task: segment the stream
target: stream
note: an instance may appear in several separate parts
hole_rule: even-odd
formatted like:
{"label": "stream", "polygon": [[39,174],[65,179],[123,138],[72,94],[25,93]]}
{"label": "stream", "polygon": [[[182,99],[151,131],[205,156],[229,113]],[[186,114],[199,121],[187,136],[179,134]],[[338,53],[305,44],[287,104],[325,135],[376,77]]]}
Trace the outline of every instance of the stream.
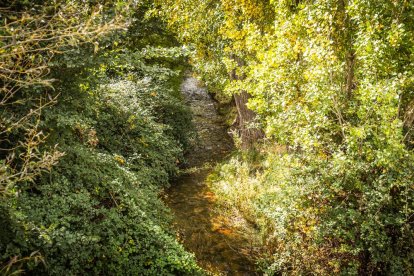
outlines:
{"label": "stream", "polygon": [[224,121],[224,117],[217,113],[217,104],[195,78],[188,76],[182,84],[181,89],[186,101],[193,113],[193,120],[197,133],[197,141],[190,153],[186,156],[188,163],[180,177],[173,183],[164,196],[164,200],[174,214],[174,226],[179,240],[189,252],[194,253],[200,266],[214,275],[257,275],[254,269],[254,264],[251,259],[247,240],[237,230],[232,227],[230,222],[233,218],[218,213],[215,195],[207,184],[206,179],[217,163],[225,159],[233,149],[232,139],[228,134]]}

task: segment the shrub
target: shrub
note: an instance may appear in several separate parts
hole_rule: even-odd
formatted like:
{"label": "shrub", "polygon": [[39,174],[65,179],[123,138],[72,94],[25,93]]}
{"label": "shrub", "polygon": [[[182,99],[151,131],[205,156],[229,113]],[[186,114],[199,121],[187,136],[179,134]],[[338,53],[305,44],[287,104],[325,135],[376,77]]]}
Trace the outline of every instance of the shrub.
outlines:
{"label": "shrub", "polygon": [[[21,181],[13,191],[16,195],[5,197],[1,203],[0,252],[1,273],[15,273],[24,272],[33,275],[80,275],[84,274],[135,275],[196,275],[204,273],[196,264],[193,255],[185,251],[175,238],[175,234],[171,228],[171,218],[168,210],[159,198],[159,191],[168,185],[169,178],[177,173],[177,164],[181,162],[192,131],[190,112],[183,102],[177,84],[181,82],[182,74],[178,65],[185,61],[179,48],[129,49],[129,42],[124,33],[117,33],[100,40],[102,50],[96,54],[95,46],[87,44],[77,48],[69,48],[61,55],[56,56],[47,63],[51,71],[49,77],[55,79],[54,90],[47,89],[47,95],[58,100],[53,106],[43,109],[36,122],[37,130],[44,134],[44,143],[35,149],[40,152],[56,148],[64,154],[49,173],[44,172],[30,181]],[[15,136],[13,142],[17,143],[23,138]],[[30,93],[34,88],[29,87],[25,92]],[[153,51],[158,51],[158,56],[152,55]],[[10,112],[19,112],[17,107]]]}

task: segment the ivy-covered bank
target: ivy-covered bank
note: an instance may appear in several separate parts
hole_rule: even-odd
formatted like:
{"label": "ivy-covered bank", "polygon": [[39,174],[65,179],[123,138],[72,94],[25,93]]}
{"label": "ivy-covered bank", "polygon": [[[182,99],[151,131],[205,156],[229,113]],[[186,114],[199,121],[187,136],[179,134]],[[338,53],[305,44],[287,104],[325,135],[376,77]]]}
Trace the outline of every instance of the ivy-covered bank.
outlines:
{"label": "ivy-covered bank", "polygon": [[[165,30],[159,20],[143,18],[150,3],[141,3],[128,10],[124,2],[109,1],[104,7],[88,1],[81,5],[75,1],[12,1],[0,10],[2,14],[0,34],[7,38],[1,42],[1,61],[9,69],[27,73],[20,76],[15,74],[10,82],[4,72],[1,76],[3,85],[1,108],[1,139],[0,266],[1,274],[25,273],[35,275],[152,275],[202,274],[192,256],[176,241],[175,234],[171,229],[169,212],[157,195],[177,171],[177,165],[183,161],[183,153],[188,147],[192,131],[190,111],[183,103],[179,88],[183,75],[186,53]],[[42,82],[33,78],[31,70],[37,70]],[[63,35],[73,36],[66,41],[59,41]],[[32,34],[14,33],[19,28]],[[57,23],[59,16],[68,17]],[[19,52],[19,44],[27,49]],[[81,29],[88,24],[92,25],[86,30]],[[97,37],[94,32],[102,32]]]}

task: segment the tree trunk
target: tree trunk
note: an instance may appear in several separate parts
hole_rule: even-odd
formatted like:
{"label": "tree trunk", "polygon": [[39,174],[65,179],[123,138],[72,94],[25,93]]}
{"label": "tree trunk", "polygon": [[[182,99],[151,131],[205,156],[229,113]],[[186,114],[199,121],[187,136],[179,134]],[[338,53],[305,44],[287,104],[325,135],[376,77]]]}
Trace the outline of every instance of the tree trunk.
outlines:
{"label": "tree trunk", "polygon": [[[255,142],[264,137],[264,132],[260,129],[253,126],[256,119],[256,113],[248,108],[247,105],[248,101],[251,96],[246,91],[242,90],[240,92],[234,95],[234,99],[236,106],[238,114],[237,122],[238,124],[238,131],[240,136],[242,149],[247,149],[252,148]],[[245,76],[238,76],[235,69],[230,74],[230,80],[241,80],[245,78]],[[243,66],[244,62],[239,58],[233,57],[237,62],[239,66]]]}
{"label": "tree trunk", "polygon": [[346,61],[346,91],[348,99],[350,99],[352,95],[353,90],[355,89],[354,75],[355,69],[355,51],[352,49],[351,48],[347,54]]}

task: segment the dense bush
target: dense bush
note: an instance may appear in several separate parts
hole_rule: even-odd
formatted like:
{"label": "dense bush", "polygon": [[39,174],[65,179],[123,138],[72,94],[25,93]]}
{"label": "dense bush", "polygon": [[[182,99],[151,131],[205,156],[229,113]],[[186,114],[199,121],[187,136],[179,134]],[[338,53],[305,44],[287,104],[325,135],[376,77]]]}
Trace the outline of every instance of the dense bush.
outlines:
{"label": "dense bush", "polygon": [[[111,80],[94,88],[72,89],[68,92],[65,86],[61,86],[61,101],[52,108],[45,111],[43,125],[51,134],[49,138],[50,142],[59,144],[59,150],[65,153],[50,174],[45,175],[22,191],[20,195],[9,203],[16,226],[13,243],[8,243],[3,256],[26,256],[36,250],[40,251],[46,264],[34,267],[34,273],[55,275],[65,273],[77,274],[106,272],[110,274],[139,274],[198,273],[192,257],[177,242],[169,227],[168,212],[158,197],[159,189],[168,184],[169,177],[175,173],[177,164],[182,157],[183,148],[179,138],[188,136],[189,112],[165,85],[157,84],[148,78],[139,81]],[[186,128],[175,128],[165,122],[182,120]],[[181,133],[177,138],[174,133]],[[7,236],[11,229],[6,229]]]}
{"label": "dense bush", "polygon": [[[40,86],[25,87],[24,93],[19,94],[23,111],[30,108],[29,96],[39,91],[49,97],[58,99],[52,106],[43,108],[34,118],[37,132],[43,134],[41,143],[27,143],[38,153],[49,152],[56,148],[63,155],[50,171],[31,177],[31,181],[19,180],[2,197],[0,209],[0,270],[5,274],[24,271],[33,275],[90,275],[153,275],[202,274],[191,255],[177,242],[171,226],[169,212],[159,197],[160,190],[166,187],[171,176],[176,174],[178,164],[183,161],[183,152],[187,149],[192,131],[190,110],[183,103],[179,89],[184,70],[185,54],[168,35],[161,32],[144,41],[143,25],[163,27],[157,22],[138,18],[126,31],[109,33],[94,42],[67,48],[49,60],[47,65],[51,72],[46,76],[54,80],[52,89]],[[8,140],[17,145],[23,138],[17,129],[13,137],[9,133]],[[15,115],[20,111],[17,107],[7,111]],[[146,10],[145,3],[139,8]]]}
{"label": "dense bush", "polygon": [[[278,272],[290,274],[314,273],[326,275],[332,273],[357,274],[372,273],[411,274],[413,260],[412,245],[413,239],[410,221],[414,206],[412,198],[412,191],[409,183],[412,178],[412,171],[409,165],[408,156],[400,159],[398,169],[387,168],[380,171],[372,164],[350,160],[340,155],[328,160],[308,155],[293,155],[280,148],[274,150],[267,145],[259,158],[239,154],[220,166],[210,180],[223,206],[241,211],[247,220],[257,225],[261,232],[260,237],[256,237],[262,245],[261,256],[265,256],[263,266],[269,275]],[[370,185],[362,186],[369,181]]]}

